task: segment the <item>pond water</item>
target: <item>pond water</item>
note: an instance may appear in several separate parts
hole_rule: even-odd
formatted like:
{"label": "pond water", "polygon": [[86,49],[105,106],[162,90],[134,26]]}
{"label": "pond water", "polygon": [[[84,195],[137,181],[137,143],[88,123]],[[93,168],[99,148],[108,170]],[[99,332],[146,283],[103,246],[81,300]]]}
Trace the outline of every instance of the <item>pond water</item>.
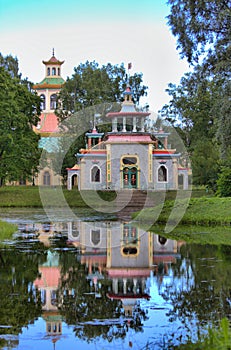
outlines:
{"label": "pond water", "polygon": [[98,217],[89,212],[79,211],[77,220],[63,220],[61,214],[57,221],[50,222],[43,210],[25,210],[15,209],[2,212],[0,218],[18,224],[18,230],[11,241],[6,242],[6,247],[0,250],[0,349],[41,349],[45,350],[54,349],[87,349],[137,349],[170,349],[191,339],[196,340],[199,332],[204,333],[207,325],[216,322],[225,316],[230,317],[231,291],[230,269],[231,265],[230,247],[193,244],[167,239],[157,234],[144,231],[130,222],[116,220],[111,217]]}

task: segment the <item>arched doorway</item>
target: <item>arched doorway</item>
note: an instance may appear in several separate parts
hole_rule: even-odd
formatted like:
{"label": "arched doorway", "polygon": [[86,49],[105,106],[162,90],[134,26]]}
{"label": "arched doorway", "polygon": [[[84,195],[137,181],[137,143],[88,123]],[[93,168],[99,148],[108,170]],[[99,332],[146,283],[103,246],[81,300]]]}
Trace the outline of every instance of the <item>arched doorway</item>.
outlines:
{"label": "arched doorway", "polygon": [[138,183],[137,172],[137,168],[135,167],[124,167],[123,172],[123,188],[137,188]]}
{"label": "arched doorway", "polygon": [[135,155],[125,155],[127,156],[123,156],[121,160],[122,170],[122,188],[138,188],[138,157]]}
{"label": "arched doorway", "polygon": [[77,174],[73,174],[71,178],[71,182],[72,188],[74,187],[78,188],[78,178]]}

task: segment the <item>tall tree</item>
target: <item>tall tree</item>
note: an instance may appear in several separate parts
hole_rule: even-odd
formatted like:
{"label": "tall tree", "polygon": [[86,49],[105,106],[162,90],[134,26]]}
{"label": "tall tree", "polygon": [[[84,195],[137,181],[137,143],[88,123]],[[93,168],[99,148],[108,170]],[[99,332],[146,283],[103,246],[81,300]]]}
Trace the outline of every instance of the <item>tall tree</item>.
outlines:
{"label": "tall tree", "polygon": [[[0,69],[0,181],[2,185],[6,179],[7,181],[17,180],[24,180],[37,171],[37,166],[39,161],[40,153],[38,146],[39,137],[33,131],[32,127],[37,124],[40,111],[40,99],[31,90],[31,83],[26,80],[20,80],[18,72],[18,65],[17,60],[7,57],[4,65],[2,62]],[[1,63],[3,59],[1,55]]]}
{"label": "tall tree", "polygon": [[221,61],[230,61],[231,54],[230,53],[231,48],[230,44],[231,30],[230,24],[231,14],[231,4],[230,0],[167,0],[171,11],[168,17],[168,23],[171,28],[173,35],[177,37],[178,49],[180,49],[182,56],[187,58],[190,63],[197,63],[200,57],[206,57],[206,59],[213,58],[214,67],[218,65]]}
{"label": "tall tree", "polygon": [[[230,82],[231,44],[230,46],[231,29],[230,25],[231,11],[231,0],[167,0],[170,7],[170,13],[168,17],[168,22],[173,34],[177,39],[177,48],[180,50],[181,56],[187,58],[188,62],[193,66],[194,71],[182,78],[181,83],[178,87],[169,84],[169,92],[172,97],[170,104],[164,107],[162,111],[163,115],[169,112],[175,118],[175,122],[180,120],[183,125],[187,146],[191,148],[192,158],[194,155],[194,149],[196,149],[198,154],[201,142],[197,144],[197,140],[200,140],[202,136],[205,143],[211,145],[210,149],[217,152],[225,162],[231,153],[230,146],[230,137],[231,133],[230,114],[231,110],[230,93],[231,86]],[[217,143],[220,147],[220,153],[216,147],[211,146]],[[210,153],[212,159],[207,161],[211,164],[215,156]],[[198,162],[194,159],[194,164],[198,164]],[[204,175],[209,172],[203,171]]]}
{"label": "tall tree", "polygon": [[170,103],[162,108],[161,113],[163,117],[171,122],[176,127],[181,129],[181,135],[191,159],[193,167],[193,180],[195,184],[205,185],[210,183],[213,187],[217,177],[219,154],[219,149],[216,140],[216,115],[212,111],[214,104],[214,96],[216,92],[216,87],[213,82],[208,79],[199,65],[193,72],[185,74],[178,86],[169,83],[168,93],[171,97]]}
{"label": "tall tree", "polygon": [[86,61],[86,63],[82,63],[74,68],[74,73],[71,78],[68,78],[60,93],[59,99],[60,98],[62,109],[56,111],[62,120],[66,115],[64,111],[74,113],[87,107],[96,106],[94,105],[110,102],[121,102],[123,97],[123,93],[128,82],[133,90],[133,98],[135,103],[139,103],[140,97],[147,95],[147,86],[143,85],[142,73],[136,73],[128,78],[124,65],[113,65],[109,63],[100,67],[98,63],[94,61],[92,62]]}

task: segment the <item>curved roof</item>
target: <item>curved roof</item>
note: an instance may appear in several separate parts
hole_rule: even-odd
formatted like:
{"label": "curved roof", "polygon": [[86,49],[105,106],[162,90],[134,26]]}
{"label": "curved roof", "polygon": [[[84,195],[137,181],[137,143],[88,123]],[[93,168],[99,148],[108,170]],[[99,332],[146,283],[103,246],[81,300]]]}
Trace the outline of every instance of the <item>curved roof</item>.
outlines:
{"label": "curved roof", "polygon": [[34,89],[51,88],[61,88],[61,87],[65,82],[65,80],[61,77],[45,77],[41,82],[34,85],[33,87]]}
{"label": "curved roof", "polygon": [[63,61],[59,61],[54,55],[47,61],[41,61],[46,65],[52,64],[55,65],[53,64],[57,65],[61,65],[65,62]]}

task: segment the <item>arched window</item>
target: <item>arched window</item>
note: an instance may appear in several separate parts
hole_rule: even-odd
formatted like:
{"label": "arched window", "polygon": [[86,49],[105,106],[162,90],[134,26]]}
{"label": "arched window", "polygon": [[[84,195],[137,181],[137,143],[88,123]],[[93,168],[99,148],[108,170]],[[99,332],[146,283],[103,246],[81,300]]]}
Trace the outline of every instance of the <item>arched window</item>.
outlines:
{"label": "arched window", "polygon": [[94,166],[91,170],[91,181],[94,182],[100,182],[100,169],[96,166]]}
{"label": "arched window", "polygon": [[100,242],[100,230],[91,230],[91,240],[93,244],[94,245],[98,245]]}
{"label": "arched window", "polygon": [[55,76],[56,74],[56,68],[54,66],[52,69],[52,76]]}
{"label": "arched window", "polygon": [[60,68],[58,68],[58,76],[60,76]]}
{"label": "arched window", "polygon": [[45,95],[43,94],[40,95],[40,102],[41,100],[40,105],[41,110],[45,110],[46,108],[46,106]]}
{"label": "arched window", "polygon": [[48,67],[47,70],[47,75],[50,76],[50,67]]}
{"label": "arched window", "polygon": [[167,241],[167,239],[165,237],[158,235],[158,241],[160,244],[161,245],[165,245]]}
{"label": "arched window", "polygon": [[50,97],[50,109],[56,109],[57,103],[57,95],[56,94],[52,94]]}
{"label": "arched window", "polygon": [[50,184],[50,173],[47,171],[45,171],[43,175],[43,185],[45,185],[49,186]]}
{"label": "arched window", "polygon": [[161,182],[167,182],[167,171],[166,167],[162,165],[158,170],[158,181]]}

